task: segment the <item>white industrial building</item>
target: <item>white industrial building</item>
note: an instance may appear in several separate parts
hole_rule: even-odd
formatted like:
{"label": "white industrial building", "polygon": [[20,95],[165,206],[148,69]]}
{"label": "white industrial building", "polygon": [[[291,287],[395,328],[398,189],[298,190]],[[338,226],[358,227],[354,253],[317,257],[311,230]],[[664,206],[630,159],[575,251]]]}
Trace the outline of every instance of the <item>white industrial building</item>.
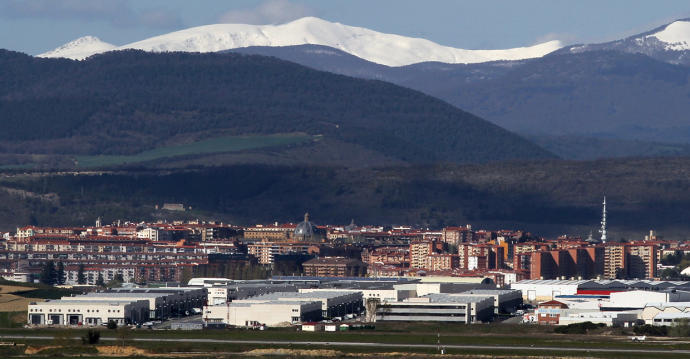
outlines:
{"label": "white industrial building", "polygon": [[98,300],[94,301],[74,300],[50,300],[43,302],[29,304],[27,322],[31,325],[80,325],[93,326],[108,322],[112,320],[119,324],[131,324],[140,323],[149,320],[149,303],[145,300],[120,300],[112,298],[108,301],[102,301]]}
{"label": "white industrial building", "polygon": [[[376,288],[370,289],[362,288],[364,289],[344,289],[338,288],[337,291],[341,292],[356,292],[362,294],[363,305],[369,299],[376,299],[382,302],[395,302],[404,300],[408,298],[417,297],[415,289],[397,289],[393,288],[389,289],[380,289]],[[333,291],[335,289],[327,288],[304,288],[299,290],[300,293],[309,293]]]}
{"label": "white industrial building", "polygon": [[475,289],[460,293],[454,293],[449,295],[456,296],[465,296],[470,297],[485,296],[493,298],[494,302],[494,310],[496,314],[501,313],[514,313],[521,304],[523,303],[521,291],[517,290],[486,289],[485,289]]}
{"label": "white industrial building", "polygon": [[357,313],[361,312],[363,308],[362,303],[362,294],[358,292],[353,292],[332,290],[330,291],[320,291],[308,293],[276,292],[241,300],[234,302],[241,302],[245,303],[271,301],[306,301],[311,302],[315,301],[322,303],[322,316],[325,318],[331,318],[353,313]]}
{"label": "white industrial building", "polygon": [[169,287],[167,288],[140,288],[120,289],[102,292],[93,292],[82,295],[70,297],[63,297],[61,300],[91,302],[107,302],[115,300],[120,301],[136,301],[143,300],[148,303],[149,311],[149,317],[146,319],[165,319],[172,316],[183,315],[195,308],[201,308],[206,298],[206,293],[204,288],[191,288]]}
{"label": "white industrial building", "polygon": [[210,306],[204,307],[203,316],[203,320],[208,325],[222,324],[236,326],[245,326],[249,327],[261,325],[274,326],[321,320],[322,316],[321,306],[321,302],[315,301],[303,301],[273,300],[262,302],[243,302],[242,300],[222,305]]}
{"label": "white industrial building", "polygon": [[[429,294],[425,296],[414,298],[410,298],[401,302],[394,302],[382,303],[375,308],[375,321],[431,321],[469,323],[487,322],[493,320],[494,310],[494,299],[490,296],[470,296],[446,294]],[[366,317],[374,317],[371,314]]]}
{"label": "white industrial building", "polygon": [[297,288],[293,285],[287,284],[250,283],[249,283],[227,283],[229,284],[221,285],[207,286],[208,296],[206,301],[207,305],[217,305],[237,300],[275,292],[296,292]]}
{"label": "white industrial building", "polygon": [[690,301],[690,292],[674,290],[658,291],[632,290],[634,291],[614,292],[610,294],[608,303],[602,304],[602,310],[616,310],[641,309],[645,308],[650,303],[657,303],[680,302]]}
{"label": "white industrial building", "polygon": [[640,319],[645,321],[646,324],[654,324],[654,319],[657,315],[662,314],[669,314],[686,313],[690,316],[690,302],[667,302],[665,303],[647,303],[641,313],[639,317]]}
{"label": "white industrial building", "polygon": [[634,325],[638,319],[640,312],[641,311],[638,310],[634,311],[591,311],[575,313],[570,313],[565,316],[563,312],[559,318],[559,325],[566,325],[578,323],[589,322],[597,324],[604,324],[608,326],[622,326],[626,327]]}
{"label": "white industrial building", "polygon": [[539,301],[537,302],[552,300],[561,295],[573,295],[577,294],[578,286],[589,281],[585,280],[523,280],[516,283],[509,284],[511,289],[520,290],[524,300],[529,301]]}
{"label": "white industrial building", "polygon": [[224,304],[204,307],[203,312],[203,318],[206,324],[222,324],[238,326],[251,326],[262,324],[273,326],[285,323],[295,323],[307,321],[316,321],[327,318],[362,312],[362,296],[361,292],[339,291],[330,290],[306,293],[288,292],[276,292],[238,300]]}
{"label": "white industrial building", "polygon": [[669,326],[682,325],[688,323],[690,320],[690,313],[681,312],[679,313],[660,313],[655,316],[652,320],[652,325],[659,326]]}
{"label": "white industrial building", "polygon": [[192,287],[210,287],[216,285],[225,285],[230,283],[234,281],[234,280],[226,278],[199,277],[193,278],[188,281],[187,286]]}

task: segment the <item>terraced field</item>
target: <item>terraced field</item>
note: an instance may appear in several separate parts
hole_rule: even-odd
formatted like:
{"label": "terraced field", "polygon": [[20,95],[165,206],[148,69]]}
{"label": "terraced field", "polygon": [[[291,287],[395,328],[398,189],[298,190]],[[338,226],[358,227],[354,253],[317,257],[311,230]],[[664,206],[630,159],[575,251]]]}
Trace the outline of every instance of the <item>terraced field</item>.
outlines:
{"label": "terraced field", "polygon": [[75,156],[75,164],[80,168],[87,168],[113,166],[146,162],[175,157],[193,155],[233,152],[288,145],[306,142],[312,140],[313,136],[295,133],[297,134],[280,134],[264,135],[242,136],[231,136],[219,137],[180,145],[160,147],[133,155],[103,155]]}

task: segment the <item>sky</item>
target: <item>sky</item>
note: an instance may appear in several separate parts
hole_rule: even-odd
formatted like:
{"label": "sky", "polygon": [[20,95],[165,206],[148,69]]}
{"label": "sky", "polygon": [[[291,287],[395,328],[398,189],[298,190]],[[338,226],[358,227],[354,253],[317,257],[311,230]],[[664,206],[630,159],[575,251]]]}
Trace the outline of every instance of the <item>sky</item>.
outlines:
{"label": "sky", "polygon": [[280,24],[305,16],[315,16],[326,20],[388,33],[425,38],[443,45],[469,49],[495,49],[525,46],[556,39],[568,44],[602,42],[621,38],[643,32],[677,19],[690,17],[690,1],[686,0],[539,0],[319,0],[0,0],[0,47],[35,55],[55,48],[65,43],[85,35],[97,36],[104,41],[119,45],[190,27],[218,23]]}

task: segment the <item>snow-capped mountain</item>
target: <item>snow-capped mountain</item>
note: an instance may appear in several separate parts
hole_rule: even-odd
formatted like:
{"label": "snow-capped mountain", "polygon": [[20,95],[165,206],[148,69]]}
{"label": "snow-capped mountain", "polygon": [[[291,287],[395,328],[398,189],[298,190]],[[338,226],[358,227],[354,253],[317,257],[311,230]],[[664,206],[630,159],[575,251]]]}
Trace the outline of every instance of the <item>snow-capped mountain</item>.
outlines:
{"label": "snow-capped mountain", "polygon": [[118,46],[101,41],[100,39],[94,36],[84,36],[63,45],[53,50],[37,55],[40,57],[61,57],[81,60],[92,55],[113,50]]}
{"label": "snow-capped mountain", "polygon": [[572,53],[579,53],[588,51],[603,50],[612,50],[633,53],[640,53],[662,61],[678,64],[690,65],[690,19],[681,19],[647,32],[619,40],[598,44],[577,45],[562,49],[561,52],[568,51]]}
{"label": "snow-capped mountain", "polygon": [[539,57],[561,48],[562,44],[555,40],[527,47],[499,50],[467,50],[440,45],[429,40],[382,33],[364,28],[349,26],[312,17],[307,17],[280,25],[215,24],[191,28],[154,37],[117,47],[104,46],[100,48],[86,41],[75,45],[76,40],[55,50],[38,55],[42,57],[64,57],[80,59],[92,54],[113,50],[128,49],[137,49],[156,52],[178,51],[189,52],[212,52],[254,46],[286,46],[310,44],[327,46],[338,49],[369,61],[390,66],[402,66],[416,63],[433,61],[447,63],[477,63],[500,60],[516,60]]}
{"label": "snow-capped mountain", "polygon": [[677,21],[668,25],[662,30],[645,37],[647,38],[652,37],[664,43],[666,50],[679,51],[690,50],[690,21]]}

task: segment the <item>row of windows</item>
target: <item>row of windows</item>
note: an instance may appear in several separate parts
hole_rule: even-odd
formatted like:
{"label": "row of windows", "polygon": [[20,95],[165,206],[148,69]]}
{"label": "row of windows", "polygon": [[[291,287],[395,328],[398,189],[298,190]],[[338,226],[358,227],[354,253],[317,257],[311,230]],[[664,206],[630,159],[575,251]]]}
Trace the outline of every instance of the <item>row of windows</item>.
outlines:
{"label": "row of windows", "polygon": [[[29,312],[43,312],[42,309],[38,308],[31,308],[30,307]],[[122,311],[118,309],[108,309],[107,312],[110,313],[119,313]],[[80,313],[80,309],[67,309],[67,312]],[[55,309],[57,310],[49,309],[48,312],[52,313],[53,312],[60,313],[63,311],[60,309]],[[88,310],[87,308],[86,312],[89,313],[97,313],[101,312],[98,309],[94,310]]]}

